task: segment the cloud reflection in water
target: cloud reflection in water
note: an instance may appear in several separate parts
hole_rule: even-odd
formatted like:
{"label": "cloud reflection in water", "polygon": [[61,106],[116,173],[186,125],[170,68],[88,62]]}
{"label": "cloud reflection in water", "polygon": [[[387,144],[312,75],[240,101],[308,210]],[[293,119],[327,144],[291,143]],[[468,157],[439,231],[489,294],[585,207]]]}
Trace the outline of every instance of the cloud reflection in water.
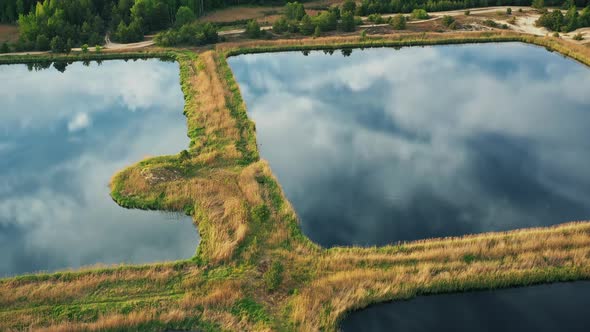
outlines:
{"label": "cloud reflection in water", "polygon": [[262,157],[268,160],[300,217],[305,234],[322,245],[381,245],[398,241],[547,225],[590,218],[590,177],[586,169],[590,161],[590,93],[590,71],[585,67],[543,49],[522,44],[498,44],[355,50],[350,57],[312,52],[307,56],[297,52],[238,56],[229,60],[256,126]]}
{"label": "cloud reflection in water", "polygon": [[80,63],[70,64],[64,74],[53,69],[31,72],[23,65],[0,66],[0,78],[4,83],[0,92],[0,219],[0,276],[47,270],[61,269],[99,263],[141,263],[192,257],[198,241],[198,235],[189,218],[120,208],[109,197],[108,181],[115,172],[149,155],[175,154],[188,146],[185,118],[182,114],[183,99],[178,80],[178,64],[153,60],[131,62],[105,60],[100,67],[94,62],[87,68]]}

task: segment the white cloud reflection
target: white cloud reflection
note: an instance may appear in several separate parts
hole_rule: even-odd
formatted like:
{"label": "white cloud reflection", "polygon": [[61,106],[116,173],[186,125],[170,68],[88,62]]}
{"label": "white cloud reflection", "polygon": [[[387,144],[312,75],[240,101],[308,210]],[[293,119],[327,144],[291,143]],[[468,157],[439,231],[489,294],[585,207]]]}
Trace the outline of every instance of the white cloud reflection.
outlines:
{"label": "white cloud reflection", "polygon": [[[179,85],[177,64],[150,60],[134,62],[105,61],[99,69],[95,63],[88,68],[74,62],[62,75],[52,69],[30,73],[22,66],[0,66],[0,78],[12,77],[12,84],[0,93],[17,96],[16,100],[0,98],[0,108],[8,111],[0,112],[0,139],[5,142],[0,149],[0,249],[3,253],[0,259],[0,276],[43,270],[53,270],[99,263],[141,263],[192,257],[198,241],[198,235],[189,218],[177,218],[156,212],[126,210],[117,206],[109,196],[108,181],[115,172],[147,156],[177,153],[187,145],[185,118],[182,114],[182,96]],[[29,95],[38,90],[33,98]]]}
{"label": "white cloud reflection", "polygon": [[518,44],[493,45],[357,50],[349,57],[312,52],[307,58],[299,53],[264,54],[241,56],[230,60],[257,128],[263,158],[268,159],[302,219],[304,230],[315,240],[326,245],[343,244],[380,244],[401,240],[549,224],[590,217],[590,180],[585,167],[590,161],[590,95],[583,88],[590,86],[590,73],[587,68],[539,48]]}

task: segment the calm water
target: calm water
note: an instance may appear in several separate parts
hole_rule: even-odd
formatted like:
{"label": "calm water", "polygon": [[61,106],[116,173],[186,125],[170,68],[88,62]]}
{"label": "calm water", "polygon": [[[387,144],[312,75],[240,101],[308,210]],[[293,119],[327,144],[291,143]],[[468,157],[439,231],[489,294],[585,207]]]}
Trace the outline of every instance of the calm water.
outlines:
{"label": "calm water", "polygon": [[416,332],[437,331],[462,332],[480,331],[524,332],[528,331],[543,332],[565,331],[572,332],[585,332],[589,330],[590,318],[588,314],[590,282],[580,282],[576,283],[556,284],[514,289],[420,297],[407,301],[395,302],[373,306],[366,310],[353,313],[342,322],[341,330],[345,332],[362,331],[411,331]]}
{"label": "calm water", "polygon": [[304,232],[313,240],[325,246],[344,245],[381,245],[398,241],[547,225],[590,218],[590,92],[590,70],[582,65],[541,48],[516,43],[415,48],[354,50],[350,56],[312,52],[306,56],[299,52],[239,56],[229,59],[252,117],[257,124],[257,136],[263,158],[267,159],[301,219]]}
{"label": "calm water", "polygon": [[0,66],[0,277],[42,270],[54,270],[100,263],[141,263],[192,257],[198,242],[197,232],[189,217],[175,217],[161,213],[122,209],[110,199],[108,185],[110,177],[117,171],[149,155],[176,154],[188,145],[185,119],[182,114],[183,98],[180,90],[178,64],[153,60],[134,61],[109,61],[89,64],[73,63],[65,68],[59,65],[43,70],[29,72],[26,65]]}

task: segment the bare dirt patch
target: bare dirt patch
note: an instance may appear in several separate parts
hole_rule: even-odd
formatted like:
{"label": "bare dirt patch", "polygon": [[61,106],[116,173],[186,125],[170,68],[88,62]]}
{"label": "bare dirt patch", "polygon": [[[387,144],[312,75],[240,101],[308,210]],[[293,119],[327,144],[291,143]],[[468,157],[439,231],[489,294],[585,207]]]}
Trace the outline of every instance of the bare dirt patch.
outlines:
{"label": "bare dirt patch", "polygon": [[229,22],[254,19],[261,19],[270,16],[276,15],[281,13],[284,7],[274,6],[240,6],[213,11],[200,18],[201,21],[218,23],[221,22]]}
{"label": "bare dirt patch", "polygon": [[0,43],[7,42],[14,42],[18,40],[19,34],[18,28],[16,25],[0,24]]}

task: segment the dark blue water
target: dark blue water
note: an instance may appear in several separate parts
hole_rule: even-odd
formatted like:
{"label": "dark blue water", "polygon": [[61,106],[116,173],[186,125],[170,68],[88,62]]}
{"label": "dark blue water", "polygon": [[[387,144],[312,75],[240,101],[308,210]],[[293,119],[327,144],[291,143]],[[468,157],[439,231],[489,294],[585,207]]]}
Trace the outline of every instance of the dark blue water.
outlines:
{"label": "dark blue water", "polygon": [[362,331],[407,331],[420,332],[424,331],[453,332],[457,331],[506,332],[552,332],[556,331],[585,332],[590,328],[590,315],[587,314],[590,303],[590,282],[555,284],[513,289],[420,297],[407,301],[394,302],[372,306],[365,310],[354,312],[342,321],[341,330],[345,332]]}
{"label": "dark blue water", "polygon": [[141,263],[187,258],[193,256],[198,240],[197,232],[189,218],[120,208],[110,199],[108,183],[114,173],[150,155],[175,154],[188,146],[182,96],[179,83],[179,69],[177,64],[155,60],[107,61],[101,63],[58,65],[42,70],[29,71],[26,65],[0,66],[0,277],[42,270],[55,270],[96,264]]}
{"label": "dark blue water", "polygon": [[324,246],[347,245],[382,245],[398,241],[558,224],[569,221],[590,219],[590,92],[590,70],[582,65],[541,48],[516,43],[497,44],[354,50],[350,56],[312,52],[307,56],[299,52],[247,55],[229,59],[256,127],[262,157],[268,161],[301,219],[303,230],[314,241]]}

